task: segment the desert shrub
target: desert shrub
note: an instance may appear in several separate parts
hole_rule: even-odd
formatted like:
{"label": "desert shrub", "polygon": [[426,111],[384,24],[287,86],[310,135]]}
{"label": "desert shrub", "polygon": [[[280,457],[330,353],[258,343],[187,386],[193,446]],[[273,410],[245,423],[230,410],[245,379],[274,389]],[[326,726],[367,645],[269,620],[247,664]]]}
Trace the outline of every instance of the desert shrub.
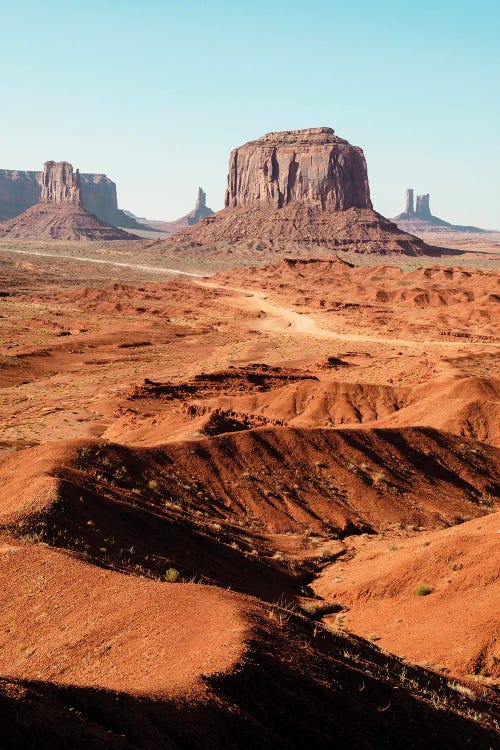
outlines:
{"label": "desert shrub", "polygon": [[174,568],[170,568],[166,570],[165,575],[165,581],[172,583],[174,583],[178,581],[179,577],[180,576],[179,571]]}
{"label": "desert shrub", "polygon": [[427,584],[423,583],[419,583],[416,587],[415,590],[415,594],[418,596],[426,596],[432,593],[432,588]]}

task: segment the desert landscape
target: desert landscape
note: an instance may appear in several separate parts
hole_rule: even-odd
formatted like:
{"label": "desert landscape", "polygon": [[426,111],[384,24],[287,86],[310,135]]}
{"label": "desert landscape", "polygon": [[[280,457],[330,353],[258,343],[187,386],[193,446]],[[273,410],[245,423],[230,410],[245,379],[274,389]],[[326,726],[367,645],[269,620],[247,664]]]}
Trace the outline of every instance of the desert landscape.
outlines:
{"label": "desert landscape", "polygon": [[[326,127],[270,133],[231,152],[225,208],[213,214],[200,187],[196,208],[167,234],[134,234],[135,219],[116,227],[85,208],[82,177],[67,163],[46,162],[43,171],[30,173],[31,204],[17,200],[16,213],[0,222],[0,547],[3,597],[0,612],[0,719],[2,747],[169,748],[344,748],[493,748],[498,738],[500,563],[498,548],[500,521],[499,234],[424,229],[415,237],[373,210],[364,153]],[[104,175],[85,176],[88,182],[102,184]],[[113,200],[108,217],[122,218]]]}

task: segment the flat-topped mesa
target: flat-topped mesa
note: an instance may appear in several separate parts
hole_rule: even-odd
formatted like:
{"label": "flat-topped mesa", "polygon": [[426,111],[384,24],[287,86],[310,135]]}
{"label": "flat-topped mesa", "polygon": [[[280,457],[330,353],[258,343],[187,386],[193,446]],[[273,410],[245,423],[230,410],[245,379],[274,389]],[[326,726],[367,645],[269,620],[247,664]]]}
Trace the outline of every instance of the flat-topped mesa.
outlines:
{"label": "flat-topped mesa", "polygon": [[45,163],[41,178],[41,188],[40,203],[47,203],[67,205],[82,206],[81,186],[79,170],[74,173],[72,165],[67,162],[61,162],[47,161]]}
{"label": "flat-topped mesa", "polygon": [[230,156],[228,183],[225,200],[225,207],[240,207],[244,206],[280,208],[292,204],[305,204],[326,211],[340,211],[352,208],[372,208],[365,158],[362,150],[335,135],[333,128],[321,127],[293,131],[273,132],[233,150]]}

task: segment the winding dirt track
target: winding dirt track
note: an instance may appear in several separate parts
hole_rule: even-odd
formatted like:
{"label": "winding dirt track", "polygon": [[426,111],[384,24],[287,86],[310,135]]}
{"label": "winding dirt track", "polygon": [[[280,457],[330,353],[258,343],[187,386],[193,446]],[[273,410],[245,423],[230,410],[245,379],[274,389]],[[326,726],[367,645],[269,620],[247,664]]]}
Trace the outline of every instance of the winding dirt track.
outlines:
{"label": "winding dirt track", "polygon": [[[238,296],[226,299],[229,303],[233,302],[241,309],[242,307],[252,311],[256,310],[270,316],[259,324],[261,330],[302,334],[323,339],[380,343],[398,346],[414,346],[418,344],[430,347],[463,348],[465,341],[419,340],[374,336],[352,333],[340,333],[319,327],[315,320],[309,315],[299,313],[282,306],[267,301],[267,292],[234,287],[198,280],[206,277],[201,274],[174,269],[84,257],[14,249],[0,248],[4,252],[10,252],[29,256],[30,255],[107,265],[134,269],[142,271],[180,275],[192,278],[200,286],[234,292]],[[481,345],[487,347],[498,347],[497,343],[480,341]],[[466,344],[475,344],[469,340]]]}
{"label": "winding dirt track", "polygon": [[[228,303],[234,302],[240,309],[245,308],[252,311],[256,310],[269,316],[260,323],[259,328],[267,331],[303,334],[323,339],[380,343],[398,346],[408,346],[413,347],[420,345],[453,348],[463,348],[465,344],[472,344],[476,342],[462,340],[454,341],[421,339],[417,340],[368,335],[352,333],[340,333],[320,327],[312,316],[293,311],[288,308],[269,302],[267,298],[267,293],[263,291],[220,285],[210,282],[196,282],[200,286],[234,292],[239,296],[227,299]],[[498,347],[497,343],[480,341],[481,346]]]}

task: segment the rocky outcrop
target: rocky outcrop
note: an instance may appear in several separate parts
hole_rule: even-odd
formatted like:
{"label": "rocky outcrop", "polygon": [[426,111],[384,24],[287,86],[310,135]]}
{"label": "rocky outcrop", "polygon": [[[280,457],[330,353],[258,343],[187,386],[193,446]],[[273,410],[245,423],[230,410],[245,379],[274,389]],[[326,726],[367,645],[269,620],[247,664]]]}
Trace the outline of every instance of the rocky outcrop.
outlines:
{"label": "rocky outcrop", "polygon": [[46,161],[41,177],[41,188],[40,203],[49,203],[69,205],[82,206],[82,202],[79,169],[74,174],[72,165],[67,162],[62,162]]}
{"label": "rocky outcrop", "polygon": [[435,248],[404,232],[372,209],[366,163],[362,150],[335,135],[332,128],[322,127],[295,131],[273,132],[233,150],[230,155],[228,183],[225,199],[225,209],[176,234],[169,242],[186,242],[215,246],[219,243],[243,243],[247,253],[270,248],[278,254],[291,254],[299,244],[302,252],[306,246],[313,255],[316,247],[323,256],[329,250],[373,254],[440,255],[448,251]]}
{"label": "rocky outcrop", "polygon": [[407,189],[406,194],[406,206],[405,210],[406,214],[410,216],[414,215],[414,193],[413,189]]}
{"label": "rocky outcrop", "polygon": [[206,194],[201,187],[199,187],[197,199],[194,210],[189,213],[186,217],[188,225],[190,226],[198,223],[201,219],[214,214],[213,210],[207,207],[206,202]]}
{"label": "rocky outcrop", "polygon": [[[137,230],[144,228],[141,224],[118,208],[116,184],[104,174],[80,173],[80,185],[83,207],[105,222],[114,226]],[[41,197],[41,189],[42,173],[38,171],[30,171],[8,170],[0,170],[0,221],[15,217],[30,207],[38,203]]]}
{"label": "rocky outcrop", "polygon": [[393,220],[400,229],[411,232],[423,233],[428,232],[472,232],[474,233],[486,231],[474,226],[458,225],[454,225],[443,220],[433,215],[430,209],[430,195],[429,193],[416,196],[416,207],[413,206],[413,199],[414,193],[413,189],[407,189],[406,194],[406,202],[405,211],[394,218]]}
{"label": "rocky outcrop", "polygon": [[336,136],[332,128],[322,127],[283,132],[273,132],[233,150],[230,157],[228,183],[225,201],[225,207],[261,206],[269,208],[281,208],[287,205],[301,203],[317,207],[325,211],[337,211],[352,208],[372,208],[365,158],[361,149]]}
{"label": "rocky outcrop", "polygon": [[83,207],[79,171],[74,172],[72,165],[67,162],[59,162],[47,161],[41,175],[41,189],[39,202],[12,219],[0,223],[0,237],[16,238],[36,241],[43,240],[79,240],[83,239],[94,240],[125,240],[136,239],[133,235],[103,222]]}
{"label": "rocky outcrop", "polygon": [[416,216],[425,220],[431,217],[430,208],[429,197],[430,199],[429,193],[424,195],[417,195],[416,204],[416,209],[415,214]]}

